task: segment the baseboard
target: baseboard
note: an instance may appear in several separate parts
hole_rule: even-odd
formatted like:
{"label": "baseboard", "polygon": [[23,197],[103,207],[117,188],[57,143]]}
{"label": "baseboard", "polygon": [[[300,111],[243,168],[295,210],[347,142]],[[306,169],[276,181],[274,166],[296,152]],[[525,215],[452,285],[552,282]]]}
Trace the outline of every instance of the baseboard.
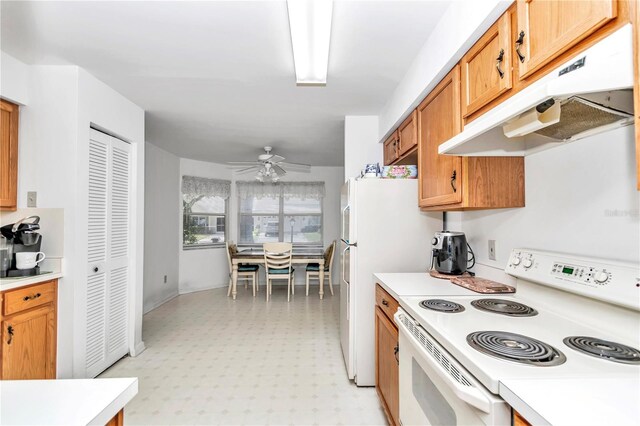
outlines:
{"label": "baseboard", "polygon": [[160,301],[155,303],[148,308],[143,310],[143,315],[148,313],[166,303],[176,297],[181,293],[177,292],[170,294],[169,296],[164,299]]}
{"label": "baseboard", "polygon": [[146,347],[143,341],[139,341],[135,346],[134,350],[130,352],[130,354],[132,357],[136,357],[146,350]]}
{"label": "baseboard", "polygon": [[228,283],[224,283],[226,284],[218,285],[214,285],[205,287],[190,289],[179,289],[179,295],[193,293],[215,289],[222,288],[226,288],[228,287]]}

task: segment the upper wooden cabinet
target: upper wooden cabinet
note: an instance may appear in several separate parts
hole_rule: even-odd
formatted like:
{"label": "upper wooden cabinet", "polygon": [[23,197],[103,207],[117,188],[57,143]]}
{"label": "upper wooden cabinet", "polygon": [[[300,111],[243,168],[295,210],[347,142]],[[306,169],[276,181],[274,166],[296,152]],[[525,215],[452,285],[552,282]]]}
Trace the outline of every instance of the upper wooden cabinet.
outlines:
{"label": "upper wooden cabinet", "polygon": [[390,135],[383,145],[383,156],[384,165],[389,165],[398,159],[398,131],[396,130]]}
{"label": "upper wooden cabinet", "polygon": [[414,110],[404,122],[398,127],[398,157],[402,157],[417,146],[417,111]]}
{"label": "upper wooden cabinet", "polygon": [[512,88],[512,75],[511,58],[512,54],[511,31],[511,14],[507,12],[494,24],[464,56],[460,61],[461,71],[462,113],[464,118],[478,110],[508,90]]}
{"label": "upper wooden cabinet", "polygon": [[425,210],[455,210],[524,207],[524,157],[458,157],[438,154],[439,145],[454,136],[462,130],[462,121],[460,101],[460,66],[456,66],[436,87],[417,108],[418,117],[419,197],[419,206]]}
{"label": "upper wooden cabinet", "polygon": [[460,102],[460,69],[457,65],[434,89],[417,108],[419,146],[418,151],[419,173],[419,207],[426,207],[460,203],[462,199],[462,192],[459,185],[462,180],[462,162],[461,157],[438,155],[438,145],[458,134],[462,129]]}
{"label": "upper wooden cabinet", "polygon": [[0,100],[0,210],[15,210],[17,206],[17,172],[18,150],[18,137],[19,109],[18,105],[12,103],[4,100]]}
{"label": "upper wooden cabinet", "polygon": [[515,53],[520,60],[519,71],[520,79],[526,78],[557,57],[566,50],[578,43],[612,20],[616,18],[618,2],[614,0],[566,0],[560,1],[538,0],[517,0],[517,15],[518,19],[517,38],[514,42]]}

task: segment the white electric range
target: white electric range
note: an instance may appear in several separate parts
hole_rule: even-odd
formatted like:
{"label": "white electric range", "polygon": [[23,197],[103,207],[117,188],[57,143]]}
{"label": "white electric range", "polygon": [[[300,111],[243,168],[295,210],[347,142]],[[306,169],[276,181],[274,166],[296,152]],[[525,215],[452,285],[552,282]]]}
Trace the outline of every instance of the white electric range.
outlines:
{"label": "white electric range", "polygon": [[[540,423],[562,422],[564,418],[556,413],[560,410],[571,411],[567,403],[590,386],[607,394],[591,402],[602,406],[587,406],[592,423],[596,424],[604,420],[631,423],[640,421],[640,287],[639,266],[530,250],[514,250],[505,271],[518,278],[516,294],[500,295],[403,297],[395,319],[400,331],[400,420],[404,424],[510,424],[511,405],[519,405],[513,389],[521,393],[536,388],[539,392],[529,396],[520,409]],[[562,384],[573,394],[553,393]],[[616,385],[611,390],[602,388],[604,379]]]}

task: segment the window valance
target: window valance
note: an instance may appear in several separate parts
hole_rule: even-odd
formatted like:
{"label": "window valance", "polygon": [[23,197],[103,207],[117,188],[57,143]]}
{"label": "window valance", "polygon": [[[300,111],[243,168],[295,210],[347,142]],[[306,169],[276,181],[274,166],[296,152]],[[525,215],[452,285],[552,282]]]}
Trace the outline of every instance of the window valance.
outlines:
{"label": "window valance", "polygon": [[320,199],[324,197],[325,193],[325,186],[324,182],[283,182],[271,183],[249,182],[237,182],[238,197],[243,198],[254,197],[259,199],[264,198],[275,198],[281,196],[287,199],[293,198],[306,199]]}
{"label": "window valance", "polygon": [[231,181],[226,180],[214,179],[191,176],[182,176],[182,191],[183,197],[192,198],[202,196],[209,197],[214,196],[221,197],[225,199],[228,199],[230,195]]}

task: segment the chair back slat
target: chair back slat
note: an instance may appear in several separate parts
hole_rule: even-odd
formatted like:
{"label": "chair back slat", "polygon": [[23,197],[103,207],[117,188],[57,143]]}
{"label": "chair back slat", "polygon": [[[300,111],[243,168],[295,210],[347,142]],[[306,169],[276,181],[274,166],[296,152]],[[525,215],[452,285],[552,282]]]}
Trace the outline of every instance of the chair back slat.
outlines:
{"label": "chair back slat", "polygon": [[276,269],[291,268],[292,246],[290,243],[264,243],[263,247],[264,253],[265,265],[268,274],[269,268]]}

